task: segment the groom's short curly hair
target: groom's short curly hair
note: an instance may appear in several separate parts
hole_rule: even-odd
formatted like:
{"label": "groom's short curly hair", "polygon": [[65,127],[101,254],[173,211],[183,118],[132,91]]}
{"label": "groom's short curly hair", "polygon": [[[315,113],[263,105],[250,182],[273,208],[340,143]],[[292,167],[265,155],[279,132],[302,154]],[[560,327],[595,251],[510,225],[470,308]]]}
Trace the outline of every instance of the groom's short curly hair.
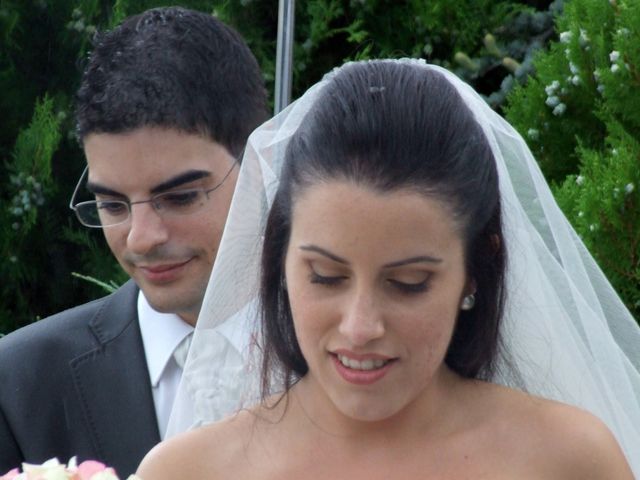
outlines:
{"label": "groom's short curly hair", "polygon": [[184,132],[201,134],[225,146],[234,156],[239,157],[251,131],[268,118],[267,97],[262,75],[256,60],[244,41],[236,31],[211,15],[179,7],[154,8],[129,18],[113,30],[97,35],[76,97],[77,135],[81,143],[90,133],[122,133],[146,126],[173,128]]}

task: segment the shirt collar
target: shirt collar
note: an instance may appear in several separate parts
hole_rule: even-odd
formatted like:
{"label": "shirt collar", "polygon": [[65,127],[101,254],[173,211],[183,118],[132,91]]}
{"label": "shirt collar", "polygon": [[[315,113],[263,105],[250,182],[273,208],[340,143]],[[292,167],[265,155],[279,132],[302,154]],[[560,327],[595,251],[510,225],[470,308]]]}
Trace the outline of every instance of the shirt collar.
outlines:
{"label": "shirt collar", "polygon": [[156,387],[161,378],[167,364],[171,358],[176,346],[195,329],[175,314],[155,311],[147,301],[141,289],[139,291],[137,306],[139,323],[152,387]]}

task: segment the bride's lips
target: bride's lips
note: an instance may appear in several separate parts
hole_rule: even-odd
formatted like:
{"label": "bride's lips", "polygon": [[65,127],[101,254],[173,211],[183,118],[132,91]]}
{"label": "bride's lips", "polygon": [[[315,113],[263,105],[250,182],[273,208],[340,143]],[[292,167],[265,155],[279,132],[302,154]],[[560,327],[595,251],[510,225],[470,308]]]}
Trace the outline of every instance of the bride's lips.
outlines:
{"label": "bride's lips", "polygon": [[394,365],[396,359],[382,355],[375,354],[365,355],[340,350],[329,353],[333,362],[337,372],[344,380],[352,384],[359,385],[370,385],[382,379]]}
{"label": "bride's lips", "polygon": [[166,264],[152,265],[137,265],[137,269],[147,281],[154,283],[166,283],[174,280],[181,274],[185,267],[192,259],[183,262]]}

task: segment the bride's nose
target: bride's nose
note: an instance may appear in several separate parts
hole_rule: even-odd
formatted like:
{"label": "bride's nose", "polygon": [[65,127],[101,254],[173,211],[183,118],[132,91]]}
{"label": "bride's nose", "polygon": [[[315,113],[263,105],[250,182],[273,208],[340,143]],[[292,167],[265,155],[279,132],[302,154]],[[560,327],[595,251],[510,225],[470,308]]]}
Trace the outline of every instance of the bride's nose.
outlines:
{"label": "bride's nose", "polygon": [[354,346],[364,346],[369,342],[383,336],[385,332],[384,319],[382,308],[373,291],[363,289],[360,291],[354,291],[347,301],[342,316],[339,327],[339,332]]}

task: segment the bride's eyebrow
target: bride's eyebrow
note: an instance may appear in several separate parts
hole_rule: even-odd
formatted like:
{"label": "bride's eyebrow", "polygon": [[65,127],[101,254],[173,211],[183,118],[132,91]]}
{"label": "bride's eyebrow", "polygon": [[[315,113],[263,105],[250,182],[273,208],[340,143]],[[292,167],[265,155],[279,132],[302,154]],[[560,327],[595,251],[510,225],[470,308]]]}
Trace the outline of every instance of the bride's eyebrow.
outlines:
{"label": "bride's eyebrow", "polygon": [[394,268],[411,264],[418,263],[441,263],[443,259],[427,255],[422,256],[417,256],[388,263],[382,266],[385,268]]}
{"label": "bride's eyebrow", "polygon": [[318,253],[334,261],[342,264],[349,265],[349,262],[345,259],[339,256],[332,253],[327,250],[315,245],[303,245],[298,248],[305,251],[310,251]]}
{"label": "bride's eyebrow", "polygon": [[[428,255],[422,255],[407,258],[385,264],[382,268],[394,268],[416,263],[429,263],[434,264],[441,263],[443,259]],[[318,253],[334,261],[342,264],[349,265],[349,262],[345,259],[332,253],[321,247],[314,245],[303,245],[298,248],[305,251],[310,251]]]}

